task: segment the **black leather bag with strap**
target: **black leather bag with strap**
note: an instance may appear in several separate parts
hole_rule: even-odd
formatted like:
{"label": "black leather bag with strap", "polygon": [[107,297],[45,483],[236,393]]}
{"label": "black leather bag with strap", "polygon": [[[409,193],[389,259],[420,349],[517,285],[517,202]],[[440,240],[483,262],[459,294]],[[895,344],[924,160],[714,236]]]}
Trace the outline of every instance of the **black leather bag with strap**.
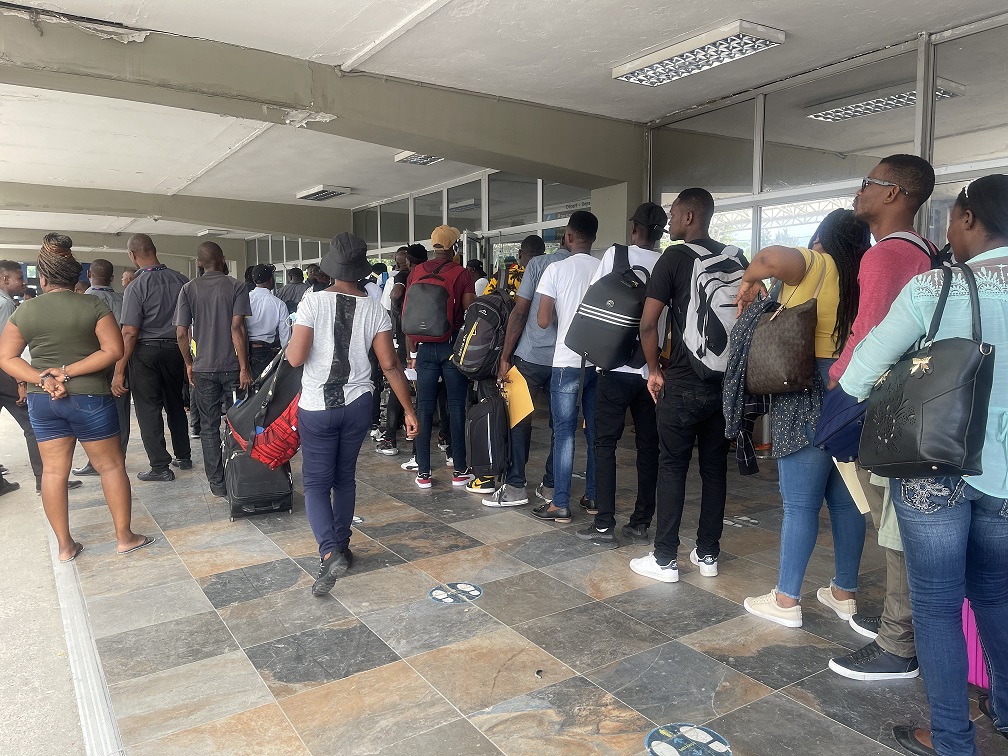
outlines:
{"label": "black leather bag with strap", "polygon": [[[982,474],[982,456],[994,370],[994,345],[983,343],[978,290],[974,274],[968,265],[957,264],[951,268],[943,268],[941,293],[927,334],[920,349],[908,353],[878,380],[869,397],[859,452],[860,464],[879,476],[897,478],[924,478]],[[952,286],[953,269],[961,272],[969,293],[972,315],[972,339],[957,337],[934,341]]]}

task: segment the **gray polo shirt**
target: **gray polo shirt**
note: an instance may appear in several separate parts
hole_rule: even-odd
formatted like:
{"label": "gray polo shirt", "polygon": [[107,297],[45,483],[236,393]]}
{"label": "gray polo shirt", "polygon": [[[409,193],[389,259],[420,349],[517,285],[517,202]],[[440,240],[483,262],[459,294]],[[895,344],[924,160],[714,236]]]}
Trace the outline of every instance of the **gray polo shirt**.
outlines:
{"label": "gray polo shirt", "polygon": [[16,309],[16,305],[14,301],[6,292],[0,291],[0,329],[1,331]]}
{"label": "gray polo shirt", "polygon": [[557,337],[557,326],[555,322],[545,329],[538,327],[537,318],[541,296],[537,291],[541,277],[548,266],[571,256],[571,252],[562,248],[555,253],[534,257],[526,267],[517,295],[531,301],[529,316],[515,351],[515,355],[526,361],[539,365],[552,366]]}
{"label": "gray polo shirt", "polygon": [[180,273],[161,265],[151,268],[141,269],[136,278],[125,288],[120,325],[139,328],[139,340],[158,339],[168,339],[175,340],[175,313],[180,291],[189,280]]}
{"label": "gray polo shirt", "polygon": [[121,324],[122,316],[123,296],[110,287],[106,286],[91,286],[86,290],[85,294],[89,294],[97,297],[103,301],[109,308],[112,312],[117,322]]}
{"label": "gray polo shirt", "polygon": [[193,363],[194,373],[237,371],[239,367],[231,332],[232,318],[236,316],[246,317],[252,315],[248,290],[246,284],[221,272],[207,271],[204,275],[185,284],[178,295],[175,326],[191,327],[196,347]]}

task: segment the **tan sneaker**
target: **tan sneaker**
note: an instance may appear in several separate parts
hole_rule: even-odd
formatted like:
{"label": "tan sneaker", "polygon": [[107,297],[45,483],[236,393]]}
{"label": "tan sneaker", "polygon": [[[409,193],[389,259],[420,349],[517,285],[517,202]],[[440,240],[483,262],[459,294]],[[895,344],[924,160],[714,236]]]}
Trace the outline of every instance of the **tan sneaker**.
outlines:
{"label": "tan sneaker", "polygon": [[841,600],[834,597],[831,587],[827,586],[819,589],[816,594],[818,601],[833,610],[841,620],[848,621],[857,613],[856,600],[852,599]]}
{"label": "tan sneaker", "polygon": [[787,627],[797,628],[802,626],[802,611],[800,605],[790,608],[782,608],[777,602],[776,598],[777,592],[773,588],[767,595],[746,598],[743,605],[746,611],[754,615],[777,623]]}

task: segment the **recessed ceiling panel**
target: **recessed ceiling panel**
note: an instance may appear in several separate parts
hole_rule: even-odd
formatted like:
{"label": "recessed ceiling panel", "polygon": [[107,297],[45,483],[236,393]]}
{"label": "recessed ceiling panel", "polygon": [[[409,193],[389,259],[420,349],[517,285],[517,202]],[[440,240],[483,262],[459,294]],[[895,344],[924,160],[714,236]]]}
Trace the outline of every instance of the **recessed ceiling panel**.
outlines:
{"label": "recessed ceiling panel", "polygon": [[[136,219],[125,217],[88,215],[65,213],[0,210],[0,228],[17,229],[37,229],[44,232],[60,232],[70,234],[78,231],[85,232],[114,233],[121,232]],[[38,243],[41,245],[41,236]]]}

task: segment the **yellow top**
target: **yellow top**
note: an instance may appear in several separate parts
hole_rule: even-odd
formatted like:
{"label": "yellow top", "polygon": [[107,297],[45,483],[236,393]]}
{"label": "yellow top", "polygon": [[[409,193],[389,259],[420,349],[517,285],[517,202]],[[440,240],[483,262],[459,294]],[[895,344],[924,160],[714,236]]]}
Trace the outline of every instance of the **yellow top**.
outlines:
{"label": "yellow top", "polygon": [[784,285],[779,297],[779,301],[793,307],[813,298],[825,265],[825,277],[817,299],[818,320],[816,329],[815,348],[817,358],[836,358],[839,351],[833,334],[836,326],[839,297],[839,275],[835,262],[831,256],[803,248],[798,248],[806,262],[807,272],[802,282],[796,287]]}

